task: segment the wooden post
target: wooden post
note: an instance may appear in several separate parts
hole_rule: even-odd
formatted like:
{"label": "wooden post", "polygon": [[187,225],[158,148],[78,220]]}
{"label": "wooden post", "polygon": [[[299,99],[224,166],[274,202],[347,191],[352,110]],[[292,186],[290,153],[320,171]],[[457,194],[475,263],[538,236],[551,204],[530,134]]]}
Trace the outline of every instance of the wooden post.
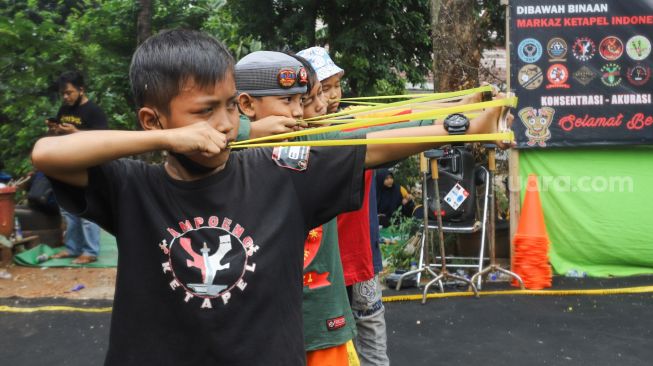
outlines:
{"label": "wooden post", "polygon": [[[510,228],[510,256],[511,270],[513,267],[513,245],[512,240],[517,229],[520,215],[520,210],[521,196],[520,198],[521,188],[519,178],[519,151],[511,148],[509,158],[509,165],[508,188]],[[510,52],[511,48],[510,31],[510,0],[500,0],[501,5],[505,5],[506,23],[505,25],[506,29],[505,45],[506,51],[506,86],[507,92],[511,92],[511,65]]]}
{"label": "wooden post", "polygon": [[512,241],[518,226],[520,214],[521,193],[521,189],[519,173],[519,151],[515,149],[511,149],[509,159],[509,180],[508,184],[509,192],[509,212],[510,222],[509,220],[510,228],[510,252],[511,268],[513,268],[512,264],[513,256],[513,245]]}

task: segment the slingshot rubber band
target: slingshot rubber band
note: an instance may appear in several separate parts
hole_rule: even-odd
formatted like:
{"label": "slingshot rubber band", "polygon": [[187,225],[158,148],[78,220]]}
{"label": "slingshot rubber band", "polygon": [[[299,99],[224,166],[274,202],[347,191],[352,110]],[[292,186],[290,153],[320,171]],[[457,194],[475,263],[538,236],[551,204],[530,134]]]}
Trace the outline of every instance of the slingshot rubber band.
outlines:
{"label": "slingshot rubber band", "polygon": [[405,137],[393,138],[378,138],[356,139],[328,140],[294,141],[267,142],[261,143],[241,144],[236,146],[232,146],[233,149],[240,148],[268,147],[287,146],[344,146],[361,145],[384,144],[399,144],[422,143],[443,143],[468,142],[505,141],[512,141],[515,135],[511,132],[494,133],[490,134],[475,134],[457,135],[435,136]]}
{"label": "slingshot rubber band", "polygon": [[430,111],[421,112],[378,118],[371,118],[359,119],[354,122],[336,125],[298,131],[234,142],[229,147],[233,147],[265,141],[290,139],[295,137],[313,135],[328,132],[340,131],[346,129],[352,129],[415,120],[433,119],[433,116],[438,116],[469,111],[474,111],[480,108],[486,108],[504,106],[515,106],[517,102],[517,97],[499,99],[491,101],[459,106],[440,108]]}

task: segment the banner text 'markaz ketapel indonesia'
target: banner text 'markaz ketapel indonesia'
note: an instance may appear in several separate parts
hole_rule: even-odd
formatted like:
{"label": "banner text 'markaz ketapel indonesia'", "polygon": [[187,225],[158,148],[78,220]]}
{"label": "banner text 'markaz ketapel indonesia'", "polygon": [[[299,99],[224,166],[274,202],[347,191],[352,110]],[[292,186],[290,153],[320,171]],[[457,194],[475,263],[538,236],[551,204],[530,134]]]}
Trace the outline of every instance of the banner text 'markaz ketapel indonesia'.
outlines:
{"label": "banner text 'markaz ketapel indonesia'", "polygon": [[[609,14],[609,4],[605,3],[587,3],[589,4],[541,5],[516,6],[516,15],[532,15],[536,17],[530,18],[518,19],[516,24],[517,28],[542,28],[565,27],[599,26],[622,25],[626,26],[641,25],[653,25],[653,14],[647,15],[611,16],[602,16],[598,15],[584,16],[568,16],[572,14],[576,15],[595,14]],[[549,15],[565,15],[563,17],[545,17]]]}

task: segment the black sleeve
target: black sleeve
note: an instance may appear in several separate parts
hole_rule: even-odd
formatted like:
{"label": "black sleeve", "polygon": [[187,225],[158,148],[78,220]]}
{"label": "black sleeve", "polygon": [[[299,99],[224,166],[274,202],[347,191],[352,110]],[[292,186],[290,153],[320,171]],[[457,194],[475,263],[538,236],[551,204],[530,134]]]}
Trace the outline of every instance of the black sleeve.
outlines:
{"label": "black sleeve", "polygon": [[57,112],[56,117],[57,120],[60,120],[63,113],[63,106],[60,106],[60,107]]}
{"label": "black sleeve", "polygon": [[123,179],[133,168],[127,159],[121,159],[88,169],[89,181],[87,187],[76,187],[50,178],[59,205],[72,214],[86,218],[98,224],[110,233],[114,234],[115,225],[114,224],[117,212],[118,193],[123,187]]}
{"label": "black sleeve", "polygon": [[403,216],[406,217],[412,217],[413,212],[415,208],[415,204],[413,200],[409,200],[405,205],[402,205],[402,209],[401,211]]}
{"label": "black sleeve", "polygon": [[330,220],[340,213],[355,210],[361,207],[365,193],[364,184],[364,167],[366,151],[366,146],[341,147],[311,147],[309,160],[306,171],[301,174],[292,174],[293,182],[301,203],[308,229],[316,227]]}
{"label": "black sleeve", "polygon": [[102,109],[98,105],[94,104],[92,109],[91,109],[87,119],[87,128],[90,130],[103,130],[108,129],[108,123],[106,115]]}

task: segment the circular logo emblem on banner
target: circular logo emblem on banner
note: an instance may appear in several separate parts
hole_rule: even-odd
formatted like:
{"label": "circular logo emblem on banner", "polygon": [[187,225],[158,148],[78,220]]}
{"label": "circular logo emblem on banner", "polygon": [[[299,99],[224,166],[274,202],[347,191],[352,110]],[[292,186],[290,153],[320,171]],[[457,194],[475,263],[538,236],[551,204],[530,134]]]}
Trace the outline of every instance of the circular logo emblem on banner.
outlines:
{"label": "circular logo emblem on banner", "polygon": [[602,58],[608,61],[614,61],[618,59],[622,56],[624,51],[624,47],[622,41],[618,38],[614,36],[609,36],[604,38],[601,42],[599,46],[599,52]]}
{"label": "circular logo emblem on banner", "polygon": [[572,47],[572,52],[575,58],[581,61],[587,61],[591,59],[594,55],[596,51],[596,46],[594,42],[590,38],[586,37],[582,37],[576,39]]}
{"label": "circular logo emblem on banner", "polygon": [[646,58],[650,55],[651,51],[651,42],[645,36],[638,35],[629,39],[626,45],[626,51],[629,57],[636,61],[640,61]]}
{"label": "circular logo emblem on banner", "polygon": [[641,64],[637,64],[637,65],[627,70],[627,78],[631,84],[637,86],[641,86],[647,83],[651,76],[651,71],[650,67]]}
{"label": "circular logo emblem on banner", "polygon": [[283,88],[288,88],[292,87],[295,83],[297,78],[297,76],[296,72],[292,69],[286,68],[287,69],[282,69],[278,71],[277,79],[279,86]]}
{"label": "circular logo emblem on banner", "polygon": [[561,64],[555,64],[550,66],[547,72],[547,78],[550,84],[547,85],[547,89],[556,88],[569,88],[569,85],[566,83],[569,77],[568,69],[565,65]]}
{"label": "circular logo emblem on banner", "polygon": [[542,54],[542,47],[539,41],[532,38],[528,38],[521,41],[518,47],[518,55],[521,60],[526,63],[533,63],[537,61],[541,58]]}
{"label": "circular logo emblem on banner", "polygon": [[528,90],[533,90],[537,88],[542,84],[544,76],[541,68],[536,65],[532,64],[524,65],[519,71],[518,76],[518,81],[521,86]]}
{"label": "circular logo emblem on banner", "polygon": [[586,66],[583,66],[573,74],[574,79],[584,86],[588,85],[591,81],[595,79],[597,75],[593,70]]}
{"label": "circular logo emblem on banner", "polygon": [[607,86],[613,87],[619,85],[622,79],[621,74],[621,68],[619,65],[612,63],[608,63],[601,68],[601,75],[602,73],[601,81]]}
{"label": "circular logo emblem on banner", "polygon": [[566,42],[564,39],[557,37],[550,39],[547,45],[547,51],[551,59],[549,60],[552,62],[566,61],[565,57],[568,51],[568,47]]}

